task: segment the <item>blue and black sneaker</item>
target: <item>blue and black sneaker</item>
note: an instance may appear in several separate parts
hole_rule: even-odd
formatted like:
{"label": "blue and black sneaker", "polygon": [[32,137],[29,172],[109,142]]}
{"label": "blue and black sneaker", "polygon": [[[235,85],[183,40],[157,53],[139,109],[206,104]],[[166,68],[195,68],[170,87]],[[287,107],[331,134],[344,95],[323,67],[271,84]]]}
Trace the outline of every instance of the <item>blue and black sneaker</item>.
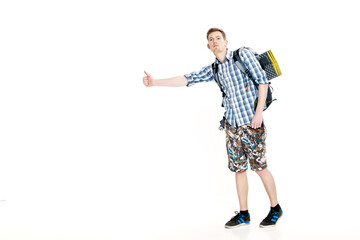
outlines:
{"label": "blue and black sneaker", "polygon": [[283,213],[282,209],[280,207],[279,211],[278,211],[271,209],[267,217],[261,222],[259,226],[263,228],[270,227],[271,227],[275,226],[278,221],[282,215]]}
{"label": "blue and black sneaker", "polygon": [[229,220],[225,225],[225,228],[229,228],[228,229],[246,225],[250,224],[250,214],[245,215],[240,213],[240,212],[235,211],[235,213],[236,215]]}

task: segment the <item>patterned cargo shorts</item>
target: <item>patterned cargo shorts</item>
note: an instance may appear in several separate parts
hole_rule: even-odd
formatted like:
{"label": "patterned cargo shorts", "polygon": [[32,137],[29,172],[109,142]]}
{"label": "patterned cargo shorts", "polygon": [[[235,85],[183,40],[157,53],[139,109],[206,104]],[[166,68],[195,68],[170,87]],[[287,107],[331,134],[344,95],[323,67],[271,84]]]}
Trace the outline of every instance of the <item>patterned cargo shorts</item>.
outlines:
{"label": "patterned cargo shorts", "polygon": [[254,129],[247,125],[234,128],[226,120],[225,125],[226,139],[226,143],[228,158],[228,166],[231,171],[236,172],[242,172],[247,170],[249,161],[252,171],[262,170],[267,167],[266,156],[265,157],[266,149],[265,141],[266,137],[266,130],[264,122],[260,128]]}

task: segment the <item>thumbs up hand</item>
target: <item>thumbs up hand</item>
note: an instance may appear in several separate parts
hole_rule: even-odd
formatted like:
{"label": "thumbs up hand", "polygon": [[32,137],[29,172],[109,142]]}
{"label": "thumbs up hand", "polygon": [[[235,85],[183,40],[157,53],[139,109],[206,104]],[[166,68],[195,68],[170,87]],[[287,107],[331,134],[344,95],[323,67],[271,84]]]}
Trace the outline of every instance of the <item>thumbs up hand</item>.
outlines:
{"label": "thumbs up hand", "polygon": [[143,72],[147,75],[144,77],[143,78],[143,82],[146,87],[149,87],[154,86],[154,79],[150,74],[145,71]]}

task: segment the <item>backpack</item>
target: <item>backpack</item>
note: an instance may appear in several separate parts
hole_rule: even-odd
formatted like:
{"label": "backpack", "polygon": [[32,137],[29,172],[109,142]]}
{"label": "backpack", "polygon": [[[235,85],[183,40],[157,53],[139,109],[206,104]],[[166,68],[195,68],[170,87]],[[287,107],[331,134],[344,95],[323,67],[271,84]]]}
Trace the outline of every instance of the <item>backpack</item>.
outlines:
{"label": "backpack", "polygon": [[[278,64],[274,56],[270,50],[259,55],[254,51],[250,48],[245,48],[249,50],[254,54],[256,58],[259,62],[261,67],[266,73],[268,81],[281,75],[282,74]],[[245,74],[252,80],[256,88],[258,88],[258,84],[256,83],[249,70],[245,66],[240,57],[239,52],[243,49],[241,48],[233,51],[233,57],[235,65]],[[225,97],[226,95],[219,80],[218,73],[218,66],[215,61],[212,65],[213,72],[215,81],[218,85],[222,93],[222,96]],[[269,81],[267,96],[266,101],[264,107],[264,111],[270,106],[272,102],[276,100],[272,98],[273,88],[269,85],[271,84]],[[224,127],[225,115],[220,122],[221,124],[220,129],[221,131]],[[254,106],[254,110],[256,110],[258,98],[255,99]],[[223,103],[222,106],[223,108]]]}

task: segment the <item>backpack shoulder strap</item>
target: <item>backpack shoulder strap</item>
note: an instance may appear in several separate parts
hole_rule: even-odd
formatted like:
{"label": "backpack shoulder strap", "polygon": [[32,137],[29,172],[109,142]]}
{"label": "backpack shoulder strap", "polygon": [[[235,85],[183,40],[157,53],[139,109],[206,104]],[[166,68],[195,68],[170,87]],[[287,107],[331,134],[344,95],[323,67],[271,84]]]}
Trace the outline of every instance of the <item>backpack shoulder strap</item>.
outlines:
{"label": "backpack shoulder strap", "polygon": [[239,54],[239,53],[241,49],[238,49],[233,52],[233,56],[234,62],[239,69],[245,74],[246,74],[246,68],[244,64],[241,60]]}
{"label": "backpack shoulder strap", "polygon": [[216,82],[220,89],[222,93],[223,98],[226,95],[224,91],[223,90],[222,86],[219,80],[218,73],[218,65],[215,61],[212,65],[212,69],[214,77],[215,82]]}
{"label": "backpack shoulder strap", "polygon": [[241,59],[239,53],[240,52],[242,48],[238,49],[233,52],[233,57],[235,65],[245,74],[253,81],[254,81],[254,82],[256,86],[256,83],[253,78],[250,72],[245,66],[245,65]]}

